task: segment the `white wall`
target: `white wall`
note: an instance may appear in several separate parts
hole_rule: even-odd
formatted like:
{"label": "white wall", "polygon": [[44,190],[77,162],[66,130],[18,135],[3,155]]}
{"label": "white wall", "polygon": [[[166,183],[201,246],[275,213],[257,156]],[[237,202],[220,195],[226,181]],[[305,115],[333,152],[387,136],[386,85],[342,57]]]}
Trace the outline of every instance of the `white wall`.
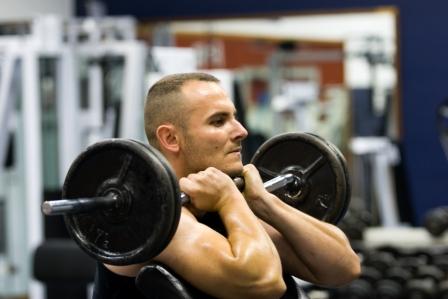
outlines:
{"label": "white wall", "polygon": [[395,16],[392,11],[384,10],[377,11],[350,13],[326,14],[293,16],[273,18],[247,19],[210,20],[206,21],[186,21],[172,22],[170,27],[173,32],[197,33],[204,32],[227,34],[246,35],[253,37],[269,37],[299,39],[322,41],[340,41],[367,35],[375,35],[390,39],[395,39]]}
{"label": "white wall", "polygon": [[74,0],[4,0],[0,0],[0,22],[4,22],[25,21],[30,19],[38,15],[47,14],[53,14],[64,17],[70,17],[74,15]]}

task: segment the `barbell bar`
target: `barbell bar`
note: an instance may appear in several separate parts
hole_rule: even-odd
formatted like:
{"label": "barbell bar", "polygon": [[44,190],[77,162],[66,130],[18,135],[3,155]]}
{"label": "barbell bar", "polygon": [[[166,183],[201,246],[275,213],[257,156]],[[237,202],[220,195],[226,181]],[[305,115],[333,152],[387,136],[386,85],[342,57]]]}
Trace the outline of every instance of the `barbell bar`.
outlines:
{"label": "barbell bar", "polygon": [[[64,199],[48,201],[43,202],[42,206],[41,206],[43,214],[50,216],[70,214],[85,213],[91,212],[98,209],[110,209],[120,205],[119,201],[121,200],[119,195],[113,192],[111,192],[105,196],[88,198],[68,199]],[[298,189],[300,180],[298,177],[292,174],[285,174],[283,175],[279,175],[263,184],[264,188],[269,192],[275,191],[293,182]],[[243,191],[244,187],[244,179],[239,177],[234,178],[234,182],[240,191]],[[179,198],[181,205],[183,205],[190,202],[190,197],[182,191]]]}

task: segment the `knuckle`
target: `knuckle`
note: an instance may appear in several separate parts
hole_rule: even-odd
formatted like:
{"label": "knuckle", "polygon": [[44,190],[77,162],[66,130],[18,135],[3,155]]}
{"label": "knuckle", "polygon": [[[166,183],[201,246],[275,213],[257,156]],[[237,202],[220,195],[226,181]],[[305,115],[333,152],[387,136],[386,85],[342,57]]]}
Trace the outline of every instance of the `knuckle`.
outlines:
{"label": "knuckle", "polygon": [[214,167],[208,167],[207,170],[208,173],[213,174],[215,174],[219,171]]}
{"label": "knuckle", "polygon": [[246,165],[248,169],[252,171],[257,169],[256,168],[253,164],[248,164]]}
{"label": "knuckle", "polygon": [[192,174],[188,174],[186,178],[189,180],[194,180],[197,175],[193,173]]}

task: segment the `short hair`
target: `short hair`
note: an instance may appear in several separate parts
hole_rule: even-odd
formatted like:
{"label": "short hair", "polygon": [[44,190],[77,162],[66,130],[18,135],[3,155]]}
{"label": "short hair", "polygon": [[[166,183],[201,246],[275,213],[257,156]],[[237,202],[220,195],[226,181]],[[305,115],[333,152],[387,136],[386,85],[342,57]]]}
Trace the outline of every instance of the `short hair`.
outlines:
{"label": "short hair", "polygon": [[209,74],[198,72],[194,72],[192,73],[179,73],[165,76],[154,84],[149,90],[146,97],[144,112],[144,116],[145,132],[149,143],[160,150],[156,134],[156,131],[159,126],[164,123],[171,123],[180,128],[185,130],[185,124],[187,120],[184,112],[185,108],[181,91],[182,86],[189,81],[221,82],[217,78]]}

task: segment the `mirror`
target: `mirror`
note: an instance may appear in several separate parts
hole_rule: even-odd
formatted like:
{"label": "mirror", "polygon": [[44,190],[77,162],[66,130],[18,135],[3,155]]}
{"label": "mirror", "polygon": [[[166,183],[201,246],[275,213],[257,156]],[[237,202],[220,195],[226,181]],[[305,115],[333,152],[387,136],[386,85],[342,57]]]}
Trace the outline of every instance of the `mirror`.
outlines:
{"label": "mirror", "polygon": [[332,141],[345,151],[351,136],[389,136],[395,138],[399,136],[399,120],[396,60],[397,53],[396,30],[397,12],[392,8],[385,8],[380,10],[283,16],[273,16],[261,18],[245,18],[177,21],[166,23],[152,24],[152,41],[155,46],[189,47],[194,50],[197,69],[214,70],[223,69],[232,71],[233,93],[234,99],[240,102],[244,111],[243,120],[251,132],[269,137],[280,132],[290,130],[313,131]]}
{"label": "mirror", "polygon": [[[362,199],[362,205],[372,211],[378,210],[394,197],[393,178],[384,176],[375,180],[372,169],[378,166],[373,158],[379,156],[385,147],[389,149],[391,140],[400,139],[400,106],[397,64],[398,49],[397,38],[397,22],[398,12],[393,6],[372,10],[294,15],[273,15],[264,17],[196,20],[179,20],[166,23],[149,24],[140,34],[151,34],[151,41],[155,48],[152,54],[157,72],[169,72],[178,70],[182,64],[177,60],[173,70],[173,59],[164,58],[157,51],[166,53],[164,46],[191,49],[195,68],[212,72],[227,72],[225,79],[230,93],[240,114],[240,120],[251,133],[245,145],[245,163],[262,142],[276,134],[286,131],[303,131],[318,134],[338,146],[347,158],[352,178],[352,194]],[[398,221],[398,215],[393,215],[391,222]],[[389,171],[393,165],[388,163],[385,170]]]}

